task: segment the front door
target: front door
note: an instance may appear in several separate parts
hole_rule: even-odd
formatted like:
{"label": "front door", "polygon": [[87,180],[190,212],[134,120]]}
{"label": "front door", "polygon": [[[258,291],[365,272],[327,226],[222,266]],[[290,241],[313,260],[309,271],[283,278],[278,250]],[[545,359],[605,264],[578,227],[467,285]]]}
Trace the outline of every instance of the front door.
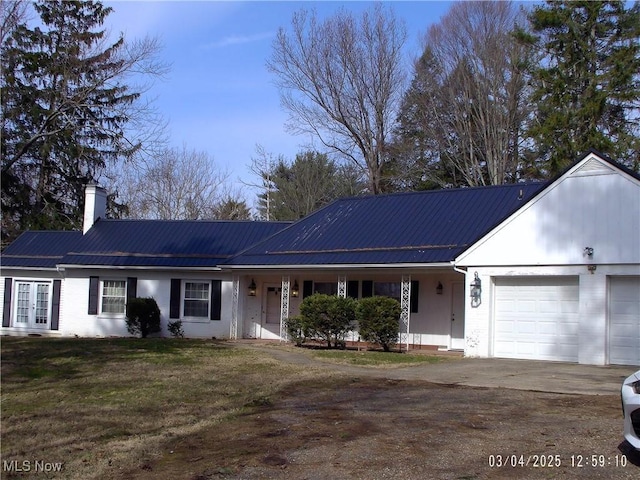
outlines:
{"label": "front door", "polygon": [[282,287],[278,284],[266,284],[264,287],[264,314],[261,334],[261,338],[274,339],[280,338],[281,295]]}
{"label": "front door", "polygon": [[451,336],[450,349],[457,350],[463,350],[465,345],[464,338],[464,311],[465,307],[464,302],[464,283],[452,283],[452,293]]}
{"label": "front door", "polygon": [[51,284],[46,282],[28,282],[16,281],[16,296],[14,310],[15,314],[14,321],[14,327],[33,328],[48,329],[50,326],[50,290]]}

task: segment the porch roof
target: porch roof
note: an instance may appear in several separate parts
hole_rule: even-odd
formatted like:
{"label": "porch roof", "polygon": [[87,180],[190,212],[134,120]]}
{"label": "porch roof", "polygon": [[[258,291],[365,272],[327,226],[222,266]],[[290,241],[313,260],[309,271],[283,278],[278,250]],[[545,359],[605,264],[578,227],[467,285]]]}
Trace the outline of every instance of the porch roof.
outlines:
{"label": "porch roof", "polygon": [[312,266],[348,264],[352,265],[421,264],[449,263],[484,234],[497,225],[544,188],[547,183],[530,183],[486,187],[451,189],[362,197],[339,200],[308,216],[224,262],[221,266],[233,269],[254,266]]}

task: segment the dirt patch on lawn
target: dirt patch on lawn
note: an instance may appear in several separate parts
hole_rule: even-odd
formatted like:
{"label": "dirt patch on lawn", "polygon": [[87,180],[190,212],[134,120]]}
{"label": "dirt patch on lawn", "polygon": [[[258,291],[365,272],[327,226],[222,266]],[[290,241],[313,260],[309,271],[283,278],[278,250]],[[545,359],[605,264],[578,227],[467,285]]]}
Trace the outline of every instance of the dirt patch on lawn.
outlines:
{"label": "dirt patch on lawn", "polygon": [[224,478],[233,479],[370,479],[393,478],[422,479],[533,479],[570,478],[635,479],[640,477],[640,457],[623,442],[620,397],[573,395],[430,384],[425,382],[347,377],[342,380],[306,381],[291,385],[273,397],[258,399],[241,414],[220,423],[218,427],[199,432],[187,438],[169,439],[160,458],[142,459],[138,469],[125,474],[129,478],[180,479],[198,480]]}

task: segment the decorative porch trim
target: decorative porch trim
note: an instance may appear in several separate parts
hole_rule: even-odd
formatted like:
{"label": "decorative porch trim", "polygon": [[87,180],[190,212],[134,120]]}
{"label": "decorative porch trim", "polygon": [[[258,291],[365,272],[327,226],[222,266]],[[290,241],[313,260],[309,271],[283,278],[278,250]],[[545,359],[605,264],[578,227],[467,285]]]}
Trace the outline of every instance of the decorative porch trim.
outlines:
{"label": "decorative porch trim", "polygon": [[231,330],[230,335],[231,339],[238,339],[238,319],[239,297],[239,275],[233,275],[232,284],[232,305],[231,326]]}
{"label": "decorative porch trim", "polygon": [[409,348],[409,334],[410,316],[411,294],[411,275],[402,275],[401,291],[401,295],[400,338],[401,345],[405,343],[407,352]]}
{"label": "decorative porch trim", "polygon": [[342,274],[338,276],[338,284],[337,293],[338,297],[342,298],[346,298],[347,294],[347,284],[346,275]]}
{"label": "decorative porch trim", "polygon": [[285,323],[289,316],[290,283],[290,276],[282,276],[281,303],[280,328],[280,341],[286,341],[288,337]]}

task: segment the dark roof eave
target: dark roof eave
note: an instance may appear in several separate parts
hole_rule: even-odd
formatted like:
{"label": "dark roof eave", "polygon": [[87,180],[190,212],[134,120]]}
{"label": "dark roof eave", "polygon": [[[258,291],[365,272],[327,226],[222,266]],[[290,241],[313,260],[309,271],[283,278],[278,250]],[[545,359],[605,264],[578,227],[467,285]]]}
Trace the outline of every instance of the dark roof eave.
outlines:
{"label": "dark roof eave", "polygon": [[222,269],[219,264],[211,265],[188,265],[184,266],[178,265],[168,265],[160,264],[156,265],[152,264],[148,265],[138,265],[134,264],[126,265],[98,264],[83,264],[61,263],[56,266],[56,269],[60,270],[75,269],[80,269],[84,270],[93,269],[122,270],[154,270],[169,271],[173,270],[180,271],[186,270],[193,271],[221,271]]}
{"label": "dark roof eave", "polygon": [[465,244],[449,244],[447,245],[423,245],[415,246],[411,245],[407,246],[391,247],[371,247],[335,249],[307,250],[295,250],[287,251],[283,250],[279,251],[267,251],[262,255],[294,255],[299,254],[303,255],[310,254],[352,253],[383,252],[399,252],[412,251],[435,250],[442,249],[444,250],[458,248],[462,248],[466,249],[469,245]]}
{"label": "dark roof eave", "polygon": [[98,253],[84,252],[70,252],[64,257],[104,257],[109,258],[113,257],[124,258],[160,258],[181,259],[179,258],[191,259],[195,258],[200,259],[206,259],[225,260],[232,257],[232,255],[226,254],[220,254],[216,255],[210,254],[164,254],[146,253],[124,252],[102,252]]}

